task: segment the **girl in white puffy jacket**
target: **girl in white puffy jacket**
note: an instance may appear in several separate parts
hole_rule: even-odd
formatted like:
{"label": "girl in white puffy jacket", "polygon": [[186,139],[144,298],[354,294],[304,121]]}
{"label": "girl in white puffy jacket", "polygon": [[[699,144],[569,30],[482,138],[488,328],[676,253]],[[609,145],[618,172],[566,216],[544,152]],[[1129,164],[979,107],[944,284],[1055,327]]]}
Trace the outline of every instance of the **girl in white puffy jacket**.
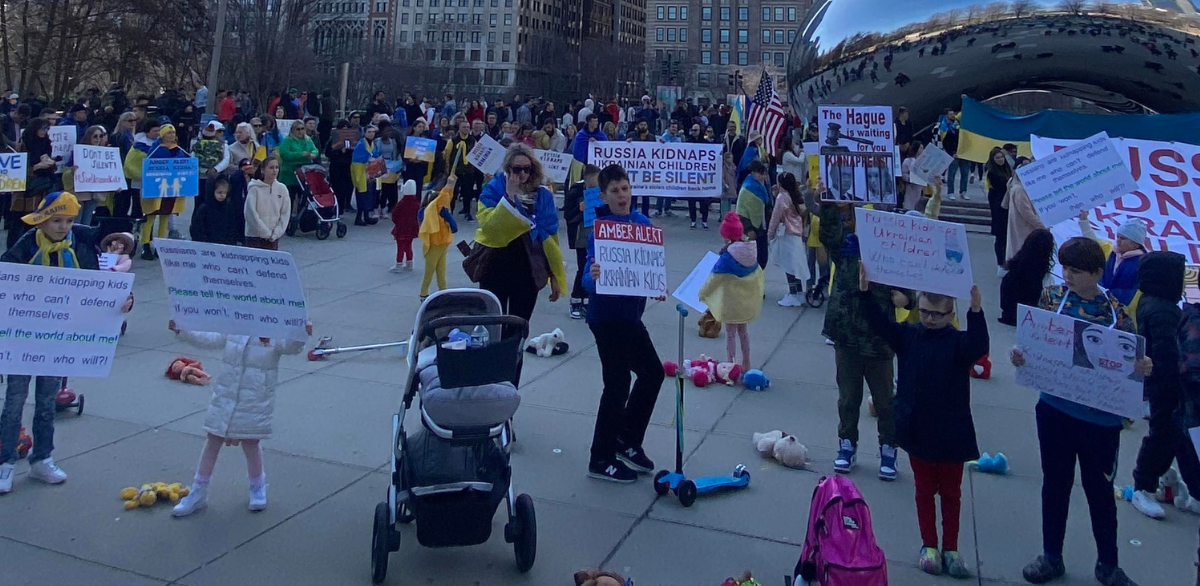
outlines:
{"label": "girl in white puffy jacket", "polygon": [[[213,379],[213,394],[204,423],[207,440],[201,456],[190,493],[173,508],[173,516],[184,517],[202,509],[207,505],[209,481],[222,445],[241,446],[246,458],[250,488],[249,508],[252,512],[266,509],[266,480],[263,467],[260,440],[270,438],[279,363],[282,354],[298,354],[303,348],[304,340],[279,341],[270,338],[202,332],[180,331],[173,320],[167,326],[185,341],[201,347],[224,350],[222,370]],[[310,322],[305,328],[310,335],[312,326]]]}

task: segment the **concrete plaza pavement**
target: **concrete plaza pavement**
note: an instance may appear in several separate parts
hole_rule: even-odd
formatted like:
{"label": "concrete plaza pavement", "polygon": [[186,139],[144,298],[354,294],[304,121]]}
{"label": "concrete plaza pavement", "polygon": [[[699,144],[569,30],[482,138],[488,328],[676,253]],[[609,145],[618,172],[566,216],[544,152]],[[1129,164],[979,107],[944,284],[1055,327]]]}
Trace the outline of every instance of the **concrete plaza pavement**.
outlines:
{"label": "concrete plaza pavement", "polygon": [[[209,509],[187,519],[172,519],[167,504],[150,510],[123,511],[119,489],[156,481],[189,483],[203,442],[201,426],[210,391],[165,380],[163,370],[180,353],[205,359],[210,371],[221,367],[216,353],[183,345],[166,328],[169,309],[158,263],[135,260],[135,306],[109,379],[72,379],[71,385],[88,396],[85,415],[59,414],[55,458],[71,476],[63,486],[46,486],[30,481],[21,461],[13,493],[0,497],[0,585],[185,586],[368,584],[372,511],[386,491],[391,415],[399,404],[406,367],[395,349],[334,356],[319,363],[292,356],[282,362],[273,437],[264,443],[271,506],[262,513],[248,513],[244,461],[239,449],[225,449],[214,476]],[[649,478],[629,487],[591,480],[584,475],[599,392],[600,369],[594,344],[584,322],[569,320],[566,302],[539,301],[530,329],[536,334],[561,326],[572,348],[567,357],[526,360],[513,463],[515,489],[534,496],[540,549],[532,572],[517,574],[512,549],[502,541],[503,512],[496,515],[492,540],[474,548],[431,550],[418,546],[412,527],[404,527],[401,550],[393,555],[387,584],[472,585],[566,585],[575,569],[599,565],[627,574],[640,586],[712,586],[748,568],[767,586],[777,586],[794,565],[804,536],[810,497],[819,477],[832,473],[837,421],[832,348],[821,343],[823,310],[782,308],[774,303],[787,288],[778,269],[771,267],[762,317],[750,326],[753,360],[772,378],[772,387],[762,393],[727,387],[687,388],[686,469],[690,475],[729,474],[737,463],[746,463],[754,479],[746,491],[703,498],[686,510],[673,498],[656,499]],[[973,404],[981,450],[1007,453],[1013,472],[1004,478],[969,472],[964,480],[961,549],[977,577],[961,583],[1020,584],[1020,568],[1040,551],[1040,480],[1033,391],[1016,386],[1005,357],[1015,330],[996,323],[998,288],[988,234],[969,238],[975,273],[984,294],[996,363],[992,380],[973,383]],[[395,253],[387,222],[371,228],[352,228],[345,240],[318,241],[310,234],[283,242],[301,266],[316,337],[331,334],[339,345],[391,341],[407,337],[418,302],[420,272],[389,274]],[[896,483],[876,480],[878,442],[864,405],[859,466],[851,476],[869,499],[878,540],[886,552],[893,586],[954,583],[920,573],[914,565],[919,546],[911,472],[903,454]],[[1154,522],[1121,502],[1119,537],[1123,567],[1142,585],[1189,585],[1193,579],[1198,518],[1167,506],[1168,519]],[[689,231],[684,217],[666,218],[669,281],[677,285],[706,250],[719,248],[715,214],[710,231]],[[1067,540],[1067,585],[1091,584],[1095,554],[1082,490],[1074,491]],[[810,449],[810,471],[790,470],[756,456],[750,434],[773,429],[794,433]],[[663,386],[645,447],[662,468],[673,461],[673,381]],[[677,318],[673,301],[651,303],[645,318],[662,358],[676,356]],[[1122,434],[1119,482],[1127,485],[1145,422]],[[724,340],[700,339],[694,317],[687,319],[686,355],[723,355]],[[454,258],[449,272],[451,286],[470,286]]]}

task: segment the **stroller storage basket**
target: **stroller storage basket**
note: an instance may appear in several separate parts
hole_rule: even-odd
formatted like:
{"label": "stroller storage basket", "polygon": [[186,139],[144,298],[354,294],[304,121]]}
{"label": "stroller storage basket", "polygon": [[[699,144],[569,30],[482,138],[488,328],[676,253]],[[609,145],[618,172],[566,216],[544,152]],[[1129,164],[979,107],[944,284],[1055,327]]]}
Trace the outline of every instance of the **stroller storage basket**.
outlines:
{"label": "stroller storage basket", "polygon": [[508,491],[511,473],[507,457],[494,441],[485,440],[466,445],[442,440],[430,432],[422,430],[406,441],[408,457],[406,469],[411,495],[409,505],[417,522],[418,542],[427,547],[476,545],[489,540],[495,512]]}
{"label": "stroller storage basket", "polygon": [[434,336],[441,330],[447,333],[454,327],[469,333],[475,326],[482,325],[489,329],[489,342],[483,347],[454,350],[443,348],[439,342],[437,349],[437,364],[440,383],[443,388],[472,387],[504,382],[512,382],[516,377],[517,367],[522,357],[522,346],[527,336],[528,326],[525,320],[512,316],[467,316],[440,318],[428,323],[421,332],[422,338],[431,338],[441,340],[442,336]]}

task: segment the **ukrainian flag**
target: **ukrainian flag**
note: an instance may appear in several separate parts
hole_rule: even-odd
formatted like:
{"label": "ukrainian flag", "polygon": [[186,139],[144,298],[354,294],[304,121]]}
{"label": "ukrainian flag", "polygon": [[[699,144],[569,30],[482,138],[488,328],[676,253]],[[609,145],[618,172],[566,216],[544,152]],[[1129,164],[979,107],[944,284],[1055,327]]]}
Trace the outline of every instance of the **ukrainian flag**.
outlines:
{"label": "ukrainian flag", "polygon": [[731,107],[730,122],[737,129],[737,133],[742,135],[746,134],[745,119],[745,96],[737,96],[730,105]]}

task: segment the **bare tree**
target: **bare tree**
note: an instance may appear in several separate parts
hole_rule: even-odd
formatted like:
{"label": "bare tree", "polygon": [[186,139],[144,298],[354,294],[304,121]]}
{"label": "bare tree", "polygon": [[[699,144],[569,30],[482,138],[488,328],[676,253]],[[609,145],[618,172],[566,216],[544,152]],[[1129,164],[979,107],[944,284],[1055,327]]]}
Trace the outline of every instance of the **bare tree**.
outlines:
{"label": "bare tree", "polygon": [[1032,0],[1015,0],[1010,4],[1011,10],[1015,18],[1019,19],[1024,15],[1032,11],[1033,4]]}
{"label": "bare tree", "polygon": [[1087,5],[1087,0],[1062,0],[1059,4],[1060,9],[1077,16],[1081,15],[1086,11]]}

